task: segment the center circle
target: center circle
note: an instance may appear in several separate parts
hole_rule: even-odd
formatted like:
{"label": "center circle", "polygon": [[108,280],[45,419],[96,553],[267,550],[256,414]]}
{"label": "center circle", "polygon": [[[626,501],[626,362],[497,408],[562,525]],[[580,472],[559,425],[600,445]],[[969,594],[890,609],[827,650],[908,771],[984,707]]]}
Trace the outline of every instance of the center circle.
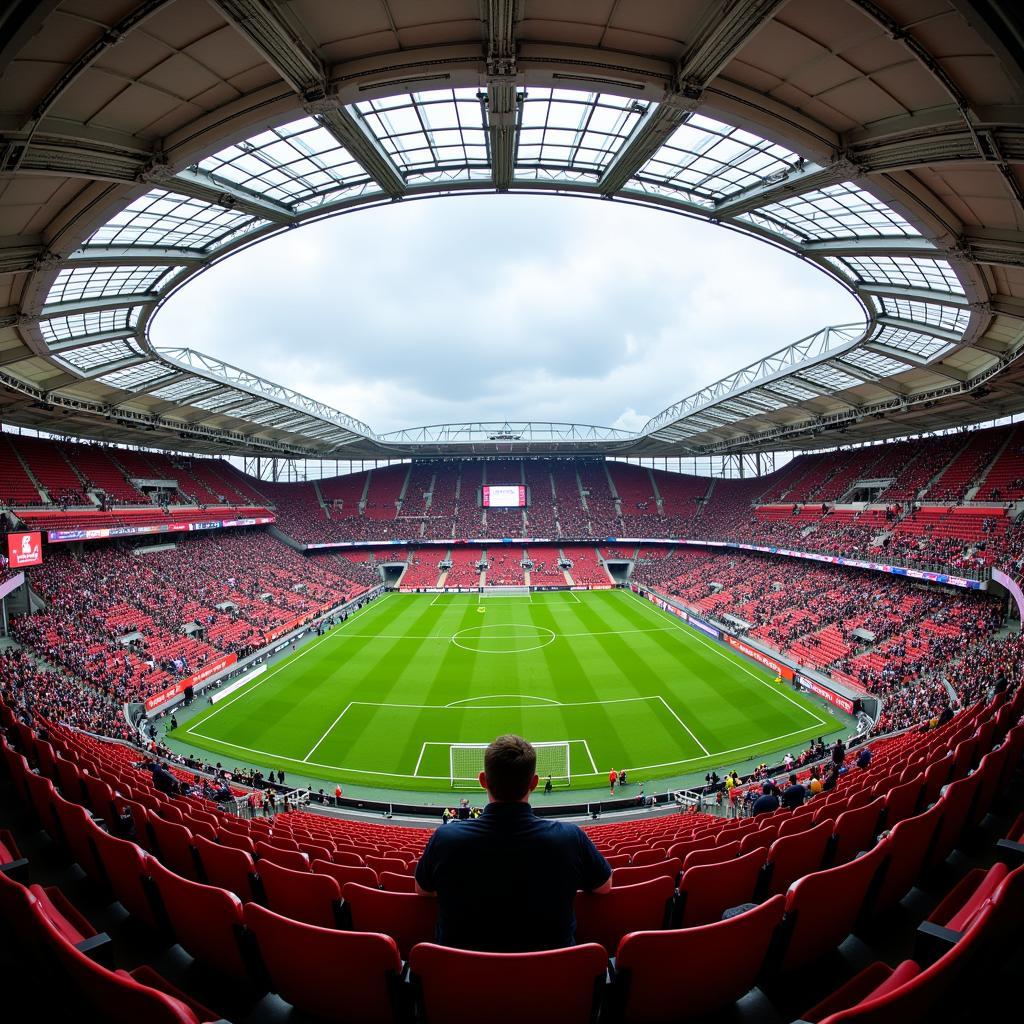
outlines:
{"label": "center circle", "polygon": [[452,643],[465,650],[476,653],[524,653],[541,649],[554,641],[556,635],[552,630],[531,624],[498,624],[469,627],[461,630],[451,637]]}

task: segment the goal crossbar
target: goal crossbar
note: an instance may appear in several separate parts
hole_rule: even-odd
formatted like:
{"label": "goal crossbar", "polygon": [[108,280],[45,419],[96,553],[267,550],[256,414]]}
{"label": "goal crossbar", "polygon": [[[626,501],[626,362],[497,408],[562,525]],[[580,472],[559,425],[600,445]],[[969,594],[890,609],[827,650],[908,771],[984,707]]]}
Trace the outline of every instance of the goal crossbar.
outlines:
{"label": "goal crossbar", "polygon": [[[489,744],[449,744],[450,782],[452,788],[478,788],[478,776],[484,769],[484,754]],[[544,785],[549,775],[553,786],[565,787],[569,785],[571,778],[570,745],[568,741],[533,743],[537,756],[536,772]]]}
{"label": "goal crossbar", "polygon": [[529,596],[531,592],[530,586],[495,585],[481,588],[480,593],[481,598],[505,596]]}

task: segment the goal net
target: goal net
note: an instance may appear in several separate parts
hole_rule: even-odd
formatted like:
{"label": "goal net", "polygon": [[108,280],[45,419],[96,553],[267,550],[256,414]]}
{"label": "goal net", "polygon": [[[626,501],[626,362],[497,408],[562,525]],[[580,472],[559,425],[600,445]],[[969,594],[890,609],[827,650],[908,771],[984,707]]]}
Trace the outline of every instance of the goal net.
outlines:
{"label": "goal net", "polygon": [[[479,786],[478,776],[484,769],[484,754],[489,744],[450,744],[450,781],[452,788],[467,788],[474,789]],[[550,774],[553,786],[568,787],[571,778],[570,761],[570,748],[568,742],[542,742],[533,744],[537,757],[537,773],[540,778],[539,788],[543,787],[546,780]]]}
{"label": "goal net", "polygon": [[480,593],[482,597],[511,596],[529,596],[531,591],[529,586],[488,586],[481,589]]}

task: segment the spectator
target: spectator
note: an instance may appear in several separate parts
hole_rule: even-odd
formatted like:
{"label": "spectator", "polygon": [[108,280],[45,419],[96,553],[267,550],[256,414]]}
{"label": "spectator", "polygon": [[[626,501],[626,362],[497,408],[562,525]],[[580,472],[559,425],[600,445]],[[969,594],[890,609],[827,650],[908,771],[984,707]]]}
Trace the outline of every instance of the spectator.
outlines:
{"label": "spectator", "polygon": [[415,874],[417,891],[426,894],[436,893],[439,901],[437,940],[442,944],[483,951],[518,952],[571,946],[576,935],[572,904],[579,889],[605,894],[611,887],[611,869],[587,836],[577,826],[536,818],[527,800],[538,783],[535,748],[518,736],[498,736],[487,749],[479,779],[490,801],[480,818],[461,824],[458,828],[437,830],[422,853]]}
{"label": "spectator", "polygon": [[859,752],[856,759],[856,764],[858,768],[865,770],[869,767],[872,757],[872,752],[870,747],[865,746]]}
{"label": "spectator", "polygon": [[754,802],[752,810],[753,815],[756,816],[767,813],[773,813],[779,809],[780,805],[780,801],[775,788],[771,783],[765,782],[762,787],[762,795]]}
{"label": "spectator", "polygon": [[798,782],[798,778],[795,772],[789,775],[789,785],[784,791],[781,799],[783,808],[794,809],[803,805],[806,798],[806,790],[804,786]]}

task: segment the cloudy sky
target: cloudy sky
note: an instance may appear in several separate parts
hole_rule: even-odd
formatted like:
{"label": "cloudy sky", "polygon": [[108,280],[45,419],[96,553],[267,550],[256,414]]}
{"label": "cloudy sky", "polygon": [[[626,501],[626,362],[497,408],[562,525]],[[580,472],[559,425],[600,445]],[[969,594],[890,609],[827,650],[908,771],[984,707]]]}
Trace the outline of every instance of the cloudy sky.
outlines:
{"label": "cloudy sky", "polygon": [[496,195],[401,203],[304,227],[252,247],[197,278],[169,301],[151,325],[155,345],[188,345],[322,400],[369,423],[378,432],[434,423],[511,419],[568,421],[637,429],[660,409],[730,372],[827,324],[861,320],[856,302],[824,275],[772,247],[704,223],[622,204],[566,198]]}

